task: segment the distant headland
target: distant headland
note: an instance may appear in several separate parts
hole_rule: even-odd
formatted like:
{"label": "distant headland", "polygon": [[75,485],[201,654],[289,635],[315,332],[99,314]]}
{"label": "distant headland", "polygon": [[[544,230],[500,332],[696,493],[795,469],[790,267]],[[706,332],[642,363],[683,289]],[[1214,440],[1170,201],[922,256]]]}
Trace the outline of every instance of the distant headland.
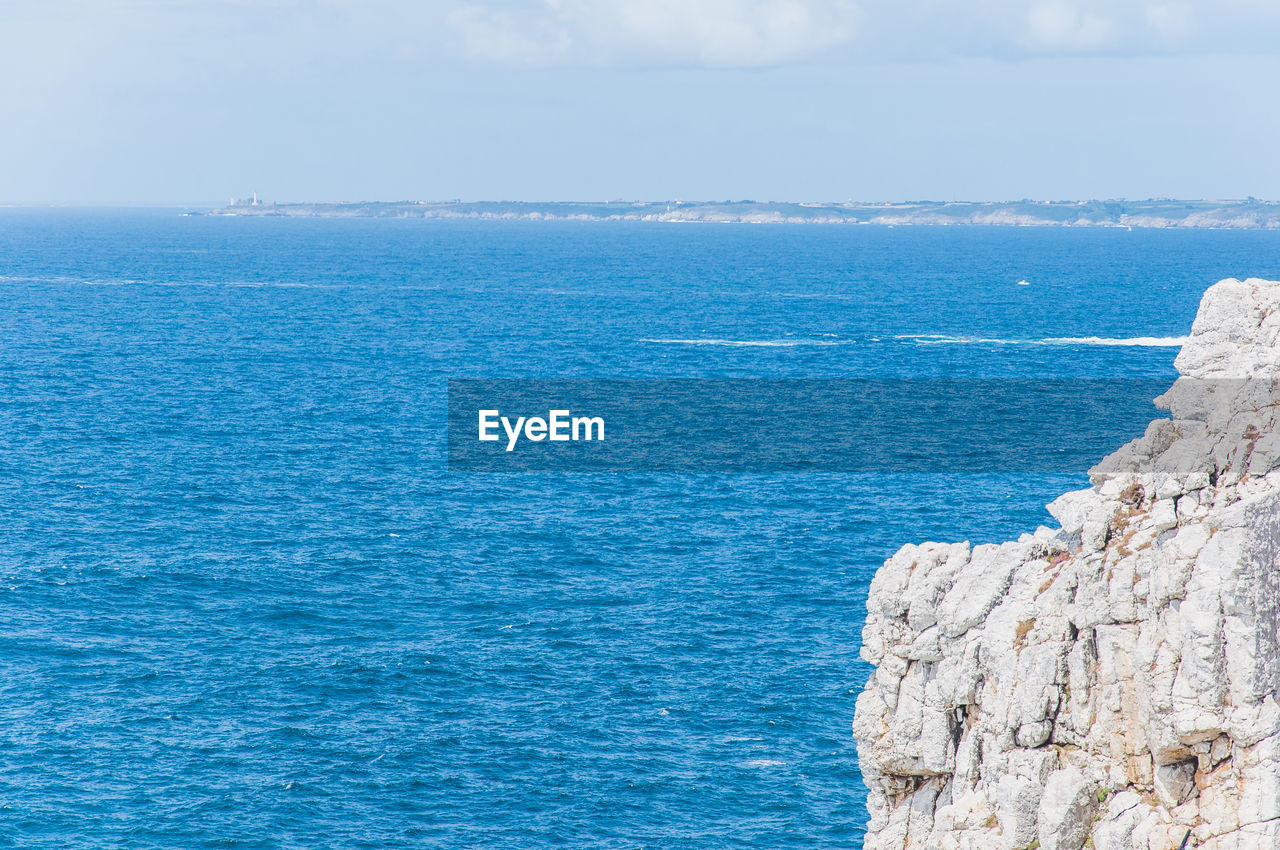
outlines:
{"label": "distant headland", "polygon": [[324,203],[279,203],[262,201],[255,197],[234,200],[226,207],[206,212],[210,215],[237,216],[354,217],[502,220],[752,223],[866,224],[877,225],[964,225],[1248,229],[1280,229],[1280,203],[1255,199],[1219,201],[1160,199],[1155,200],[955,202],[920,201],[895,203],[818,203],[738,201],[710,202],[661,201],[553,202],[486,201],[420,201]]}

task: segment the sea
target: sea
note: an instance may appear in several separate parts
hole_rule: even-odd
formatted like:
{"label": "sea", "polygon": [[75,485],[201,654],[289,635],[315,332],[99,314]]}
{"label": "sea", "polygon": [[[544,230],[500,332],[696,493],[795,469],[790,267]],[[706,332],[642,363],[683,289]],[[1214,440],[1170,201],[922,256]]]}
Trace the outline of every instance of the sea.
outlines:
{"label": "sea", "polygon": [[1087,486],[1086,469],[907,471],[465,471],[446,463],[446,394],[450,379],[1168,378],[1203,291],[1221,277],[1280,277],[1280,232],[979,227],[912,227],[183,216],[180,210],[3,209],[0,232],[0,846],[102,848],[440,847],[457,848],[860,848],[866,828],[865,794],[850,726],[869,666],[858,658],[868,585],[877,567],[903,544],[927,540],[995,542],[1053,523],[1043,506],[1061,492]]}

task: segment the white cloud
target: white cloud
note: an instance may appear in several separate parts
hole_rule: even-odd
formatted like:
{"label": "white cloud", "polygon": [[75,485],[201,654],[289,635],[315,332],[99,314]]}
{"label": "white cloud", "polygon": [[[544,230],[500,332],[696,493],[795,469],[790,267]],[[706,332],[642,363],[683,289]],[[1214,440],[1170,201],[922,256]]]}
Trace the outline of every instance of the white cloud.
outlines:
{"label": "white cloud", "polygon": [[1280,42],[1280,3],[1257,0],[975,0],[965,5],[946,0],[460,0],[445,20],[453,49],[474,63],[513,66],[572,65],[605,66],[688,65],[719,67],[769,66],[803,61],[824,55],[898,61],[960,56],[1011,58],[1058,55],[1246,52],[1275,53]]}
{"label": "white cloud", "polygon": [[1117,33],[1113,21],[1103,15],[1084,10],[1074,4],[1065,2],[1040,2],[1031,7],[1027,16],[1027,31],[1029,46],[1059,50],[1088,52],[1106,48]]}
{"label": "white cloud", "polygon": [[459,38],[461,51],[467,58],[481,62],[493,62],[504,65],[533,66],[557,63],[567,58],[572,43],[570,35],[564,28],[554,26],[554,21],[520,20],[531,16],[518,16],[506,10],[485,8],[477,5],[471,5],[454,10],[446,19]]}
{"label": "white cloud", "polygon": [[1047,56],[1280,53],[1280,3],[1275,0],[929,0],[0,0],[0,70],[24,81],[0,100],[39,102],[62,78],[77,86],[86,78],[131,78],[153,86],[181,83],[183,66],[205,79],[229,72],[278,77],[341,63],[395,63],[426,69],[467,63],[477,67],[768,67],[834,58],[844,62],[928,62],[960,57],[1014,59]]}
{"label": "white cloud", "polygon": [[447,20],[460,39],[461,52],[472,60],[516,65],[567,64],[648,64],[744,67],[776,65],[813,56],[848,41],[853,34],[858,9],[848,0],[597,0],[546,0],[542,2],[500,5],[472,3],[455,10]]}
{"label": "white cloud", "polygon": [[1194,14],[1189,2],[1176,1],[1178,2],[1159,2],[1148,5],[1145,11],[1146,21],[1155,39],[1160,43],[1167,46],[1178,44],[1185,41],[1194,31]]}

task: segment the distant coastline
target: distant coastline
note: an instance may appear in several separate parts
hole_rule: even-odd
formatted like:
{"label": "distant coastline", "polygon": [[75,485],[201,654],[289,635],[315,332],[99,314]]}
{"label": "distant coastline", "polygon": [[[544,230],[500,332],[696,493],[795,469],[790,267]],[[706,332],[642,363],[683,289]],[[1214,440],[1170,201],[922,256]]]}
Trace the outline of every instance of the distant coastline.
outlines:
{"label": "distant coastline", "polygon": [[1253,199],[1222,201],[1156,199],[1139,201],[1059,201],[852,203],[805,203],[741,201],[711,202],[649,202],[627,201],[595,202],[511,202],[414,201],[334,203],[279,203],[258,201],[255,196],[203,214],[235,216],[354,217],[504,220],[685,222],[766,224],[775,223],[905,225],[966,225],[1155,228],[1280,229],[1280,203]]}

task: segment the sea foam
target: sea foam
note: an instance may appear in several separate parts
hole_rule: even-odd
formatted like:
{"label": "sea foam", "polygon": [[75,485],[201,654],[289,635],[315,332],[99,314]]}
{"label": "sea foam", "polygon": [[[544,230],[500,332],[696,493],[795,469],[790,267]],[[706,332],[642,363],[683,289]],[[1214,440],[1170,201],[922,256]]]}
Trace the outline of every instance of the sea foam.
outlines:
{"label": "sea foam", "polygon": [[1181,347],[1186,341],[1187,337],[1149,337],[1107,338],[1094,336],[1080,337],[1054,337],[1029,339],[966,337],[939,335],[899,335],[894,339],[912,341],[924,344],[976,344],[999,345],[1099,346],[1151,347]]}
{"label": "sea foam", "polygon": [[700,339],[640,338],[639,342],[659,344],[759,347],[829,346],[844,344],[839,341],[830,339],[735,340],[714,338]]}

